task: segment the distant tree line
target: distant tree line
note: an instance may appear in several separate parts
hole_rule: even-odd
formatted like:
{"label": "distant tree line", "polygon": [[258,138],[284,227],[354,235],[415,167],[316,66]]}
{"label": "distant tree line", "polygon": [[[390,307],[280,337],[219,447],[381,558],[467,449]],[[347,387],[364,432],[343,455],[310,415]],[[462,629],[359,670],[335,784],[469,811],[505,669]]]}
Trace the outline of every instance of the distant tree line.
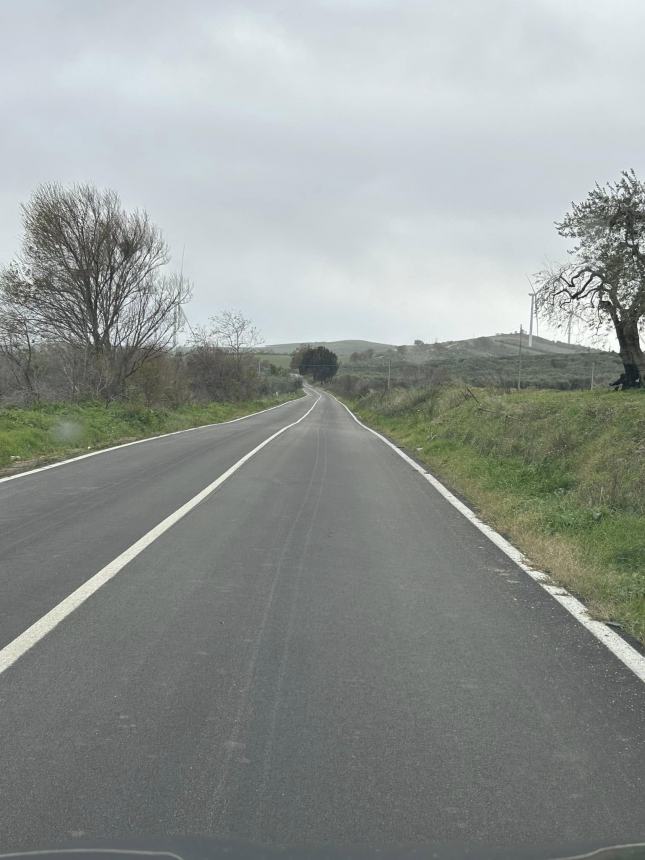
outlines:
{"label": "distant tree line", "polygon": [[144,211],[125,212],[117,194],[84,184],[66,188],[55,183],[40,186],[22,209],[24,237],[20,254],[0,271],[0,403],[32,403],[45,400],[93,400],[140,399],[148,403],[180,404],[194,400],[231,400],[294,387],[297,383],[286,371],[262,372],[252,352],[260,339],[255,328],[241,313],[229,310],[211,319],[209,327],[193,331],[187,344],[178,348],[177,337],[183,318],[182,306],[190,299],[191,286],[182,276],[168,272],[169,249],[161,233]]}
{"label": "distant tree line", "polygon": [[[354,397],[361,396],[369,391],[386,391],[389,375],[391,388],[423,388],[444,385],[461,387],[465,385],[498,388],[504,390],[517,390],[518,356],[439,356],[433,360],[416,364],[402,361],[392,362],[390,367],[382,361],[375,361],[371,364],[350,364],[343,367],[334,380],[333,387],[340,394]],[[620,374],[621,362],[616,353],[582,351],[574,354],[532,355],[523,357],[522,386],[526,388],[569,390],[607,387]]]}

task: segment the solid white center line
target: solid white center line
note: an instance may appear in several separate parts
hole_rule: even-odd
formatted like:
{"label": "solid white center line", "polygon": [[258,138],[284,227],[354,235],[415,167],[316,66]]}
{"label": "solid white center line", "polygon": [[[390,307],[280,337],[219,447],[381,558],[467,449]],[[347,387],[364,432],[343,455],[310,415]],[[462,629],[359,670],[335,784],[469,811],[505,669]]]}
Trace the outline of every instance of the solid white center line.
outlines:
{"label": "solid white center line", "polygon": [[246,454],[215,480],[153,528],[69,595],[11,642],[0,650],[0,675],[4,672],[104,585],[117,575],[127,564],[217,489],[245,463],[276,438],[301,422],[310,414],[320,400],[320,394],[317,399],[304,415],[274,433]]}

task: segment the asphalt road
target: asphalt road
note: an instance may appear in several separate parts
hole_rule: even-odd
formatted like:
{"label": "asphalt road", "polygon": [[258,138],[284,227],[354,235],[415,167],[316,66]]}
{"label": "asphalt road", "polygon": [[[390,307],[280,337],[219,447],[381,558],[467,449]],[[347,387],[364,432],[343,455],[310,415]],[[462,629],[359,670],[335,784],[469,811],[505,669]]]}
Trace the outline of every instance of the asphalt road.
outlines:
{"label": "asphalt road", "polygon": [[[388,447],[356,424],[339,404],[324,394],[309,416],[266,446],[0,676],[0,847],[38,848],[77,838],[210,834],[282,845],[417,845],[445,841],[517,846],[576,841],[626,841],[645,838],[645,687],[637,678]],[[158,439],[0,484],[0,649],[84,582],[276,430],[304,415],[315,399],[310,397],[240,422]]]}

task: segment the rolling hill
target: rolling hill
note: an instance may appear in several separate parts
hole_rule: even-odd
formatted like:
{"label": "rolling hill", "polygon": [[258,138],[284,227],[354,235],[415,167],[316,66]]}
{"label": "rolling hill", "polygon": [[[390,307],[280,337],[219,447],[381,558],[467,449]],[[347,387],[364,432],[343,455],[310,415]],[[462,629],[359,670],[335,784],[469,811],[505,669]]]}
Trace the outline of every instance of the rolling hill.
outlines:
{"label": "rolling hill", "polygon": [[[517,355],[519,348],[519,332],[498,334],[470,339],[439,342],[431,344],[398,346],[391,344],[355,339],[332,341],[312,341],[311,346],[324,346],[336,353],[340,359],[348,359],[353,353],[363,353],[371,349],[375,357],[396,354],[398,359],[414,363],[424,363],[430,360],[448,355],[461,358],[476,357],[496,358]],[[527,355],[575,355],[589,352],[588,347],[533,336],[531,349],[528,345],[528,337],[525,332],[522,336],[522,350]],[[299,342],[266,345],[262,347],[261,353],[288,355],[300,346]]]}
{"label": "rolling hill", "polygon": [[369,349],[373,349],[375,353],[385,353],[388,351],[397,349],[394,345],[364,340],[349,340],[328,341],[314,341],[274,344],[262,346],[262,353],[290,354],[304,343],[308,343],[313,347],[324,346],[337,354],[341,358],[350,356],[353,352],[363,352]]}
{"label": "rolling hill", "polygon": [[[400,346],[364,340],[345,340],[312,343],[325,346],[335,352],[340,360],[338,383],[350,386],[345,393],[354,393],[359,389],[382,386],[389,379],[392,385],[415,386],[433,379],[459,381],[472,385],[511,388],[521,383],[522,387],[571,389],[604,386],[619,376],[622,367],[619,357],[614,353],[534,336],[529,349],[527,333],[522,335],[522,350],[520,367],[520,332],[513,332],[462,340]],[[290,353],[300,345],[295,342],[265,346],[259,355],[263,360],[288,367]]]}

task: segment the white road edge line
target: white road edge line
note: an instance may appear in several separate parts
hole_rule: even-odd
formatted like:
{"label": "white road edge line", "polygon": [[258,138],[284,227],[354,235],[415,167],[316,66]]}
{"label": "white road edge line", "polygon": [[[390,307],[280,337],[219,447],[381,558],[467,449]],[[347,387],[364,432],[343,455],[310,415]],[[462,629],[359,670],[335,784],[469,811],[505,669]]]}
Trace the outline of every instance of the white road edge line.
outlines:
{"label": "white road edge line", "polygon": [[35,474],[40,472],[83,460],[87,458],[117,450],[123,448],[177,435],[213,427],[221,426],[242,421],[247,419],[290,404],[299,402],[302,398],[298,397],[271,407],[233,419],[196,426],[140,439],[129,442],[95,450],[89,453],[80,455],[5,477],[0,478],[0,484]]}
{"label": "white road edge line", "polygon": [[530,566],[522,553],[501,535],[477,517],[475,513],[454,495],[437,479],[429,472],[388,439],[362,422],[343,402],[331,395],[350,415],[360,426],[378,438],[387,445],[420,474],[452,505],[563,607],[598,640],[602,643],[643,682],[645,682],[645,657],[606,624],[591,618],[584,604],[562,587],[553,584],[547,574]]}
{"label": "white road edge line", "polygon": [[125,566],[217,489],[245,463],[276,438],[303,421],[313,411],[320,399],[320,394],[311,407],[300,418],[278,430],[242,457],[215,480],[158,524],[64,599],[21,634],[0,650],[0,675],[4,672],[104,585],[117,575]]}

